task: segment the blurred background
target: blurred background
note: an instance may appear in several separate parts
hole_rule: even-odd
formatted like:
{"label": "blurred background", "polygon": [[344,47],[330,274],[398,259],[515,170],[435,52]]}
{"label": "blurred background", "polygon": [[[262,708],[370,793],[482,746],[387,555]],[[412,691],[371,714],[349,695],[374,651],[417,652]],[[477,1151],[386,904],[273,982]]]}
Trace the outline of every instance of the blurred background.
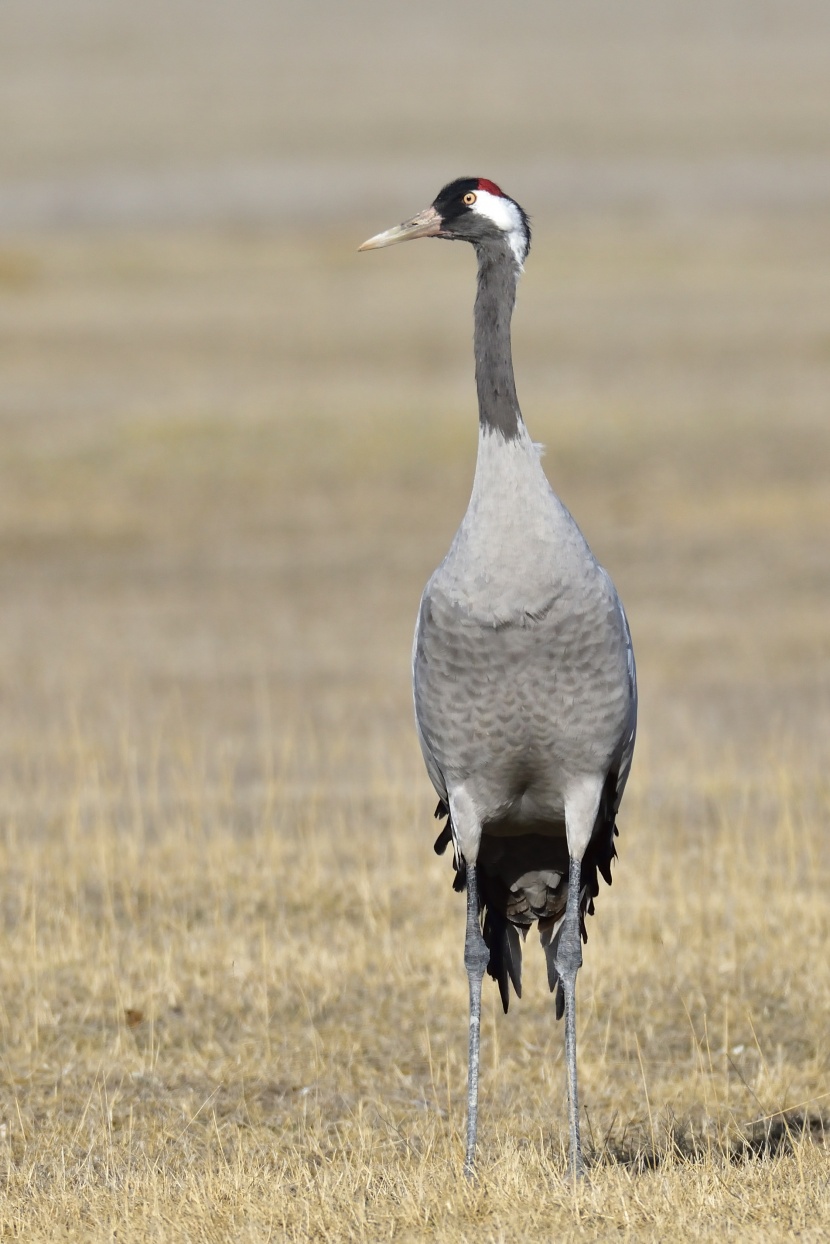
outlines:
{"label": "blurred background", "polygon": [[86,755],[94,755],[98,787],[113,783],[113,814],[130,821],[131,789],[153,790],[157,817],[184,773],[192,799],[233,792],[220,814],[244,821],[245,799],[274,765],[298,798],[335,798],[393,774],[431,805],[410,721],[408,652],[420,590],[462,518],[474,466],[476,418],[470,342],[474,263],[469,249],[431,243],[358,257],[359,242],[427,205],[444,182],[469,173],[495,179],[532,214],[534,239],[513,331],[519,392],[532,435],[547,444],[547,471],[617,583],[630,615],[640,669],[643,725],[634,781],[653,799],[683,800],[688,764],[737,765],[745,779],[790,755],[816,770],[824,765],[830,710],[830,428],[830,8],[819,0],[626,0],[396,5],[200,0],[5,0],[0,9],[0,696],[0,759],[6,812],[19,828],[58,823]]}

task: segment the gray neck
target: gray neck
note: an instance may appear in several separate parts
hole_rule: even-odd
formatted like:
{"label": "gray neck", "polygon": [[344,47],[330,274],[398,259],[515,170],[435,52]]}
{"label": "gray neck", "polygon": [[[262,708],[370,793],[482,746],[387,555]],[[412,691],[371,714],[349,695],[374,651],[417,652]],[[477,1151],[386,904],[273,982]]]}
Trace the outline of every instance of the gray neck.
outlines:
{"label": "gray neck", "polygon": [[478,286],[474,316],[475,369],[479,406],[479,416],[482,429],[497,431],[506,439],[513,439],[520,435],[524,427],[516,393],[512,361],[510,328],[519,271],[513,252],[506,241],[488,241],[476,245],[478,260]]}

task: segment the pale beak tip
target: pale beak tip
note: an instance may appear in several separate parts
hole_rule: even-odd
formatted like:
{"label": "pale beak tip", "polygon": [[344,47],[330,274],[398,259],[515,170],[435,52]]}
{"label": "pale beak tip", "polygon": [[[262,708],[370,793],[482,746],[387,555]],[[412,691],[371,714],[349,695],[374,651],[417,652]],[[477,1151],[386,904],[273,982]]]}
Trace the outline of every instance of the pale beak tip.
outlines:
{"label": "pale beak tip", "polygon": [[371,237],[362,243],[358,248],[358,252],[378,249],[391,244],[395,241],[399,240],[396,235],[398,229],[392,229]]}

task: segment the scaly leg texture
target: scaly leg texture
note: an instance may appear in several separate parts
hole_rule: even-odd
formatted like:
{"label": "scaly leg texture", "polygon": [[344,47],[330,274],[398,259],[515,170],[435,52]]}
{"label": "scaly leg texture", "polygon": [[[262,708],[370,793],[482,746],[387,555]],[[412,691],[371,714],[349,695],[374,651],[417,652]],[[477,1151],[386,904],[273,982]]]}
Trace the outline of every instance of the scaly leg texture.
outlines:
{"label": "scaly leg texture", "polygon": [[474,1174],[477,1128],[482,982],[489,960],[489,952],[483,938],[480,923],[476,865],[467,864],[467,915],[464,959],[468,977],[470,1003],[469,1024],[468,1103],[466,1153],[463,1173],[470,1179]]}
{"label": "scaly leg texture", "polygon": [[569,867],[569,884],[565,917],[559,937],[555,963],[563,991],[565,1006],[565,1034],[568,1088],[569,1120],[569,1174],[574,1179],[583,1178],[584,1168],[580,1137],[576,1050],[576,976],[582,961],[580,918],[580,898],[581,862],[571,857]]}

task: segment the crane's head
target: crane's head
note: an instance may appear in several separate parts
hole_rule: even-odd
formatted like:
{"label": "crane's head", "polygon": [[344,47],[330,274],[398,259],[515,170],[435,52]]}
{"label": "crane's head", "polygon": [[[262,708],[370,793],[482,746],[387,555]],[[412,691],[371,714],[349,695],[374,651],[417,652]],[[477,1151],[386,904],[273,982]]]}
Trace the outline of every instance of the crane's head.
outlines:
{"label": "crane's head", "polygon": [[362,251],[379,248],[422,237],[437,237],[452,240],[465,240],[482,249],[494,244],[507,245],[514,256],[517,266],[521,268],[529,250],[531,237],[529,220],[522,208],[491,181],[481,178],[462,178],[448,184],[441,190],[431,206],[409,220],[369,239],[358,249]]}

